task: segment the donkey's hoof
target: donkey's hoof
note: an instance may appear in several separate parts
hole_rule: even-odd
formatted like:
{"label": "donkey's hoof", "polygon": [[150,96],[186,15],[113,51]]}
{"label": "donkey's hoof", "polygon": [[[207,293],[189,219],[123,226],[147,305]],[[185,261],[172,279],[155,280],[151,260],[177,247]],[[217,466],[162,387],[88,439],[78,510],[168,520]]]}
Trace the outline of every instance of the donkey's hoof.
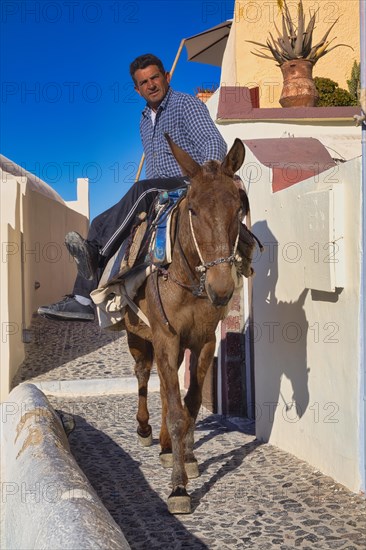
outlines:
{"label": "donkey's hoof", "polygon": [[153,443],[152,431],[150,431],[150,434],[146,435],[147,436],[143,435],[137,431],[138,440],[142,446],[147,447],[152,445]]}
{"label": "donkey's hoof", "polygon": [[[187,476],[190,479],[196,478],[200,475],[197,461],[190,462],[186,462],[184,464]],[[161,464],[164,468],[173,468],[173,454],[170,452],[161,452],[159,456]]]}
{"label": "donkey's hoof", "polygon": [[191,479],[199,477],[200,473],[199,474],[198,462],[196,461],[192,461],[194,462],[189,462],[184,464],[186,472],[188,478]]}
{"label": "donkey's hoof", "polygon": [[187,492],[185,488],[179,487],[174,490],[168,498],[168,511],[172,514],[191,514],[191,499]]}
{"label": "donkey's hoof", "polygon": [[172,468],[173,466],[173,454],[170,452],[166,452],[162,451],[159,455],[160,460],[161,464],[164,468]]}

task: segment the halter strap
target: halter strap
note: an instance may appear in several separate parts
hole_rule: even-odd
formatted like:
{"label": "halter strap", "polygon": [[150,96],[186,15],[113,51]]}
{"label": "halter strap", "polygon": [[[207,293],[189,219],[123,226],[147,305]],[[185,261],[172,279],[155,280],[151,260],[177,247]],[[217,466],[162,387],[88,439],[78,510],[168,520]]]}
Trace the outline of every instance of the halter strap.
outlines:
{"label": "halter strap", "polygon": [[203,273],[207,271],[208,268],[218,265],[222,263],[226,263],[233,264],[236,258],[237,249],[239,240],[240,226],[240,222],[238,219],[238,231],[234,246],[233,252],[230,256],[226,257],[219,258],[210,262],[205,262],[199,247],[195,234],[192,221],[192,215],[190,210],[189,212],[189,220],[191,232],[194,244],[200,260],[201,264],[194,269],[199,272]]}

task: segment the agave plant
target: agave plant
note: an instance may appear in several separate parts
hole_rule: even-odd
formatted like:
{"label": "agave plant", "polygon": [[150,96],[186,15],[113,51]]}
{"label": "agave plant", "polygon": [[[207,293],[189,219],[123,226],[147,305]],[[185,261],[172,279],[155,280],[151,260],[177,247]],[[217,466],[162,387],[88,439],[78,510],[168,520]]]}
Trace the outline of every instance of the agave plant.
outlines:
{"label": "agave plant", "polygon": [[329,35],[339,18],[333,23],[324,36],[317,44],[312,45],[313,39],[313,33],[318,10],[312,15],[306,28],[305,23],[305,18],[302,0],[299,0],[298,9],[298,22],[297,27],[293,22],[287,5],[286,0],[278,0],[278,4],[282,14],[282,34],[275,23],[276,30],[279,36],[276,41],[271,32],[265,44],[249,40],[247,41],[267,50],[272,54],[272,57],[260,51],[256,51],[250,52],[261,58],[270,59],[274,58],[280,66],[286,62],[297,59],[305,59],[314,64],[322,57],[337,47],[341,46],[352,47],[345,44],[338,44],[330,48],[328,47],[335,39],[327,40]]}

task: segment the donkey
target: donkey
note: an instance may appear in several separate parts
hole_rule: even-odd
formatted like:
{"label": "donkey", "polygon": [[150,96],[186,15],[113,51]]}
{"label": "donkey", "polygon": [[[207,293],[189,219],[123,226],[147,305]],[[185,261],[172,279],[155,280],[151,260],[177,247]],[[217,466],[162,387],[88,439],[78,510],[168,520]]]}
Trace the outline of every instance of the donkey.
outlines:
{"label": "donkey", "polygon": [[[168,267],[149,276],[135,298],[135,302],[148,318],[150,327],[143,323],[131,309],[127,308],[124,320],[130,351],[135,361],[135,371],[138,381],[138,434],[143,445],[152,444],[152,435],[147,404],[147,386],[154,357],[160,380],[162,411],[162,422],[160,434],[160,459],[164,467],[172,467],[172,491],[168,499],[168,509],[171,514],[191,513],[191,501],[186,489],[188,479],[199,476],[197,461],[193,452],[195,423],[202,401],[202,387],[206,373],[214,358],[215,344],[215,331],[219,321],[223,319],[235,286],[232,271],[238,245],[243,203],[238,189],[233,181],[234,175],[244,161],[245,149],[241,140],[237,138],[223,162],[210,161],[201,166],[166,135],[171,150],[183,173],[191,179],[186,196],[179,203],[176,222],[176,236],[172,254],[172,262]],[[186,349],[191,350],[190,385],[182,404],[178,375],[178,371]]]}

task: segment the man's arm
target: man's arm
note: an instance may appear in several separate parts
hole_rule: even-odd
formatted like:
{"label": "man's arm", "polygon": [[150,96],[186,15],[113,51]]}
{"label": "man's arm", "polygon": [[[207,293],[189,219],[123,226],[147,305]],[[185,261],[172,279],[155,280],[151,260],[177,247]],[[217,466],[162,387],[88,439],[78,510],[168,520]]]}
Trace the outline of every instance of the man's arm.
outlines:
{"label": "man's arm", "polygon": [[183,120],[187,133],[194,144],[195,148],[202,154],[203,162],[210,160],[217,160],[222,161],[227,153],[227,145],[214,123],[205,104],[201,101],[191,96],[187,95],[184,104]]}

